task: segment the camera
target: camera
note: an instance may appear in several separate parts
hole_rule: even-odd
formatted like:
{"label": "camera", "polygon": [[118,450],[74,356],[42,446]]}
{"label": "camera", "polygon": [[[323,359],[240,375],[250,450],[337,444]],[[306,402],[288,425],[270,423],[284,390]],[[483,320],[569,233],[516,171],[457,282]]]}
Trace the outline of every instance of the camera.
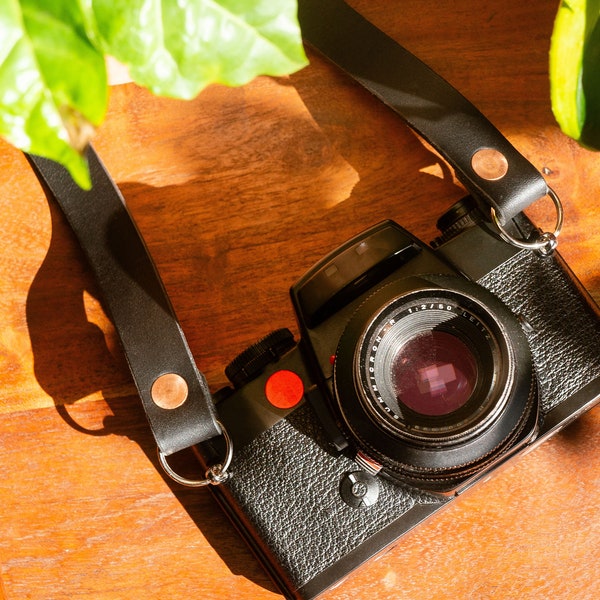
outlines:
{"label": "camera", "polygon": [[[290,290],[300,333],[298,344],[287,329],[271,332],[232,361],[225,371],[232,385],[216,394],[219,418],[229,432],[236,450],[230,469],[234,476],[211,490],[284,593],[291,598],[313,598],[342,579],[367,560],[394,544],[401,536],[516,455],[528,451],[594,405],[600,397],[600,322],[598,310],[558,254],[517,248],[501,235],[473,197],[464,198],[437,221],[441,235],[428,246],[391,220],[380,223],[359,234],[317,263]],[[512,235],[524,239],[540,234],[522,212],[505,226]],[[207,464],[224,451],[210,442],[200,450]]]}
{"label": "camera", "polygon": [[[439,236],[428,245],[391,220],[373,225],[323,258],[291,287],[291,299],[298,321],[299,341],[285,328],[270,333],[236,357],[225,370],[231,385],[212,395],[192,356],[150,257],[117,189],[95,155],[90,152],[94,202],[58,169],[39,157],[30,159],[55,195],[84,248],[104,292],[158,446],[161,465],[174,480],[195,487],[211,484],[211,491],[284,594],[290,598],[311,599],[330,588],[517,455],[525,453],[594,406],[600,398],[600,313],[554,249],[562,218],[561,205],[540,174],[462,95],[342,2],[306,2],[299,3],[303,34],[322,52],[393,109],[446,159],[470,194],[438,219]],[[205,480],[184,480],[169,468],[165,457],[193,445],[207,470]],[[555,234],[540,233],[521,211],[546,194],[552,196],[559,217]]]}

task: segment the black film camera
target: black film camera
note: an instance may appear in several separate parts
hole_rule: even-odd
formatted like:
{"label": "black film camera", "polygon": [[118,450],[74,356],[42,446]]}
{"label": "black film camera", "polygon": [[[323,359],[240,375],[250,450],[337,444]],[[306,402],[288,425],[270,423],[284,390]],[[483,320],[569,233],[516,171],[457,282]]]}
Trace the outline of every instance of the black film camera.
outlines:
{"label": "black film camera", "polygon": [[[439,219],[442,235],[430,248],[390,220],[372,227],[323,259],[292,287],[291,294],[301,331],[301,342],[296,346],[288,330],[277,330],[235,358],[226,371],[236,390],[225,392],[217,410],[236,447],[229,481],[214,489],[221,503],[281,586],[293,597],[311,598],[323,591],[512,456],[530,449],[596,403],[600,393],[600,321],[594,303],[586,296],[557,254],[549,256],[518,248],[503,240],[468,197]],[[521,214],[509,225],[514,235],[526,239],[534,232],[531,223]]]}

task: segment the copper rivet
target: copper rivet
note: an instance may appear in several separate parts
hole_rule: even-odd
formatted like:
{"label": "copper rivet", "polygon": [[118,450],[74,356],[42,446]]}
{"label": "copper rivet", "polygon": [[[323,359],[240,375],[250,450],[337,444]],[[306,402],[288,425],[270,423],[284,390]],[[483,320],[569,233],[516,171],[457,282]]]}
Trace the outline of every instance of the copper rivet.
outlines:
{"label": "copper rivet", "polygon": [[168,373],[158,377],[154,382],[151,389],[151,398],[156,405],[162,408],[171,410],[179,407],[186,401],[188,394],[188,387],[184,378],[175,373]]}
{"label": "copper rivet", "polygon": [[505,176],[508,171],[508,162],[505,156],[498,150],[491,148],[483,148],[474,153],[471,160],[471,165],[476,174],[482,178],[489,181],[493,181],[501,179]]}

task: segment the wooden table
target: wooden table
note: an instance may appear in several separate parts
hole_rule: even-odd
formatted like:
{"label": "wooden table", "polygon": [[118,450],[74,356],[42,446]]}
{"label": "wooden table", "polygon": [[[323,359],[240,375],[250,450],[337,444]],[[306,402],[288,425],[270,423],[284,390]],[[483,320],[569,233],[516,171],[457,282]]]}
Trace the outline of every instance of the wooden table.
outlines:
{"label": "wooden table", "polygon": [[[63,600],[230,598],[272,599],[277,592],[206,491],[187,490],[165,481],[157,465],[153,443],[112,328],[102,310],[95,285],[61,213],[47,202],[23,155],[2,142],[0,149],[1,256],[0,261],[0,501],[0,560],[2,593],[6,599]],[[155,98],[131,84],[113,88],[109,114],[94,144],[121,188],[157,264],[197,361],[214,390],[224,384],[223,368],[236,353],[275,327],[295,326],[287,288],[315,261],[350,236],[384,218],[393,218],[427,241],[435,235],[435,218],[464,194],[438,160],[395,116],[323,60],[311,54],[312,66],[286,80],[259,79],[242,89],[210,88],[190,103]],[[598,598],[600,553],[600,409],[596,408],[556,437],[419,528],[382,559],[372,563],[325,597],[333,599],[371,599]],[[545,175],[565,203],[566,223],[560,251],[595,298],[600,301],[599,246],[600,158],[564,137],[554,123],[548,101],[547,54],[556,0],[403,1],[357,0],[351,2],[387,32],[413,50],[466,94]],[[536,211],[536,219],[552,224],[546,204]]]}

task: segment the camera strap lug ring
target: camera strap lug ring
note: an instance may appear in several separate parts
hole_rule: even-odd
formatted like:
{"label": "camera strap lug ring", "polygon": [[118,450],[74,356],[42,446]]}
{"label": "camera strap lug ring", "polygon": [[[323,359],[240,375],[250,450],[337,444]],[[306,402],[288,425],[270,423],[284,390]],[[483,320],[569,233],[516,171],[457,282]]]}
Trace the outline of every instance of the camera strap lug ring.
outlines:
{"label": "camera strap lug ring", "polygon": [[557,217],[555,229],[553,233],[547,232],[543,232],[534,240],[528,241],[516,238],[509,234],[501,224],[494,208],[491,208],[491,217],[501,237],[507,242],[521,249],[535,250],[539,252],[543,255],[549,255],[557,248],[557,239],[561,231],[563,224],[563,217],[564,213],[562,205],[558,196],[552,188],[548,188],[548,195],[554,203],[556,209]]}
{"label": "camera strap lug ring", "polygon": [[208,468],[205,474],[205,479],[197,480],[189,479],[181,476],[172,469],[167,460],[167,456],[158,448],[158,456],[160,464],[166,474],[174,481],[182,485],[195,488],[210,485],[218,485],[227,481],[230,475],[228,471],[233,455],[233,446],[231,438],[227,431],[220,422],[217,421],[222,431],[226,446],[225,460]]}

